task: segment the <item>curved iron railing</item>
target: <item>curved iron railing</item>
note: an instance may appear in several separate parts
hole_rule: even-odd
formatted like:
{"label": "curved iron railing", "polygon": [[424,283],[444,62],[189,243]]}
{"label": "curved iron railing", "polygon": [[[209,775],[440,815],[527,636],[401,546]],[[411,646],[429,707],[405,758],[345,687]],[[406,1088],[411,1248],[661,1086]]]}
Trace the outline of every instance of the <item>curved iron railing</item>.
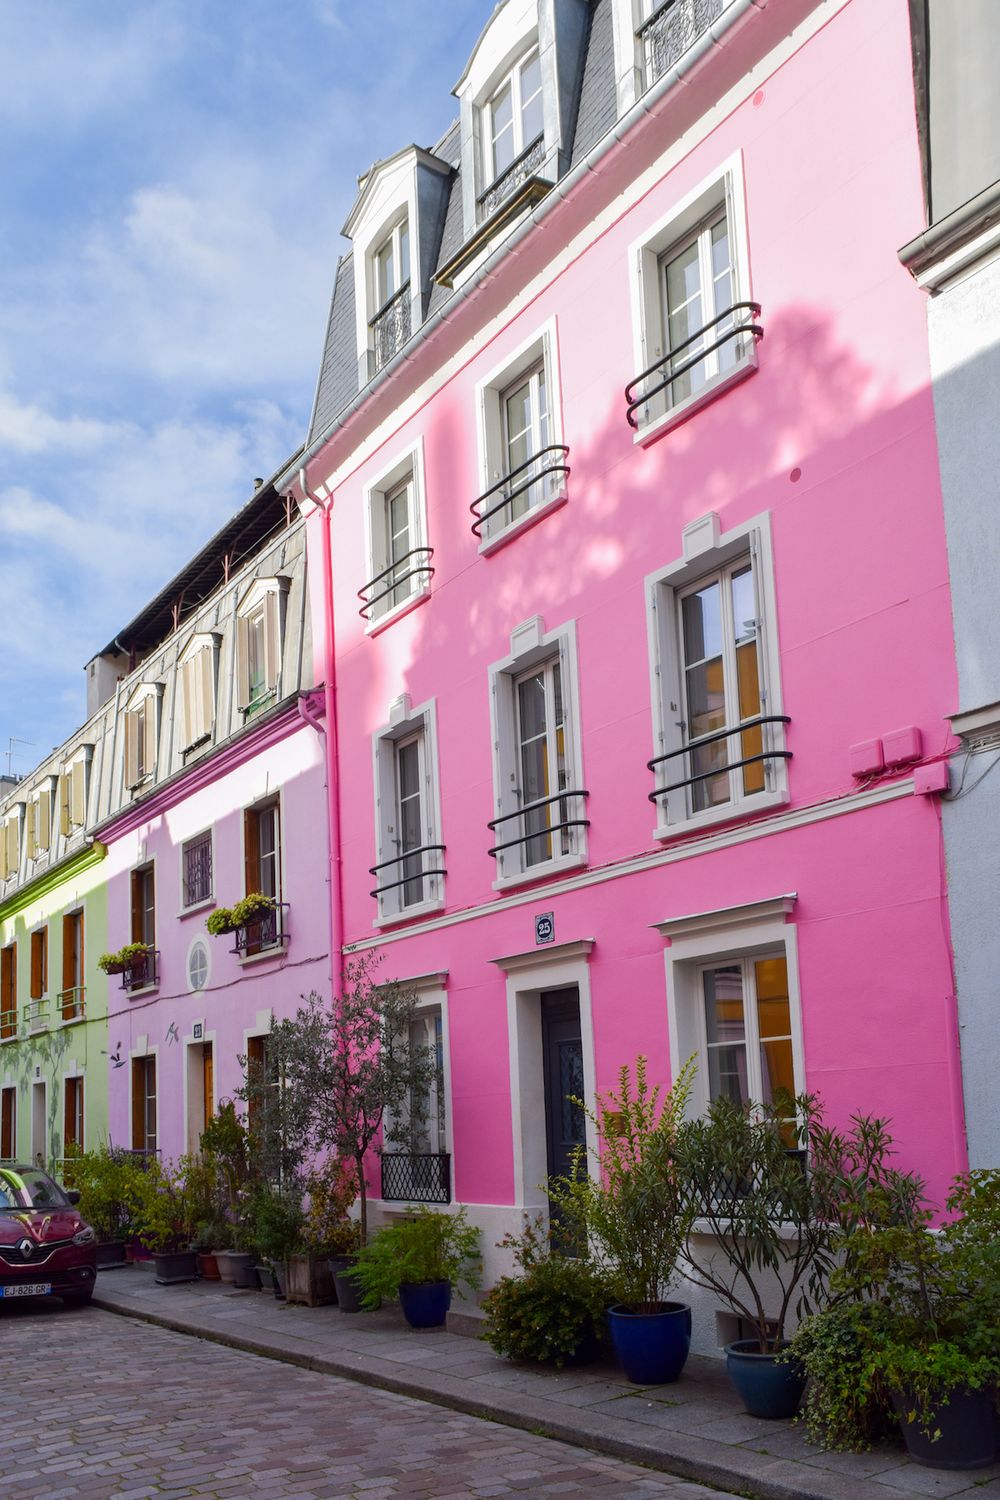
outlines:
{"label": "curved iron railing", "polygon": [[422,855],[432,852],[444,855],[446,846],[439,844],[428,844],[405,852],[391,859],[379,863],[369,869],[369,873],[377,878],[380,871],[400,864],[409,859],[420,857],[421,869],[396,881],[380,883],[369,893],[376,898],[381,896],[386,892],[407,885],[412,881],[429,879],[435,876],[444,877],[447,873],[446,868],[423,870]]}
{"label": "curved iron railing", "polygon": [[[519,838],[498,843],[486,852],[492,857],[509,848],[528,843],[534,839],[542,839],[568,828],[588,827],[591,820],[584,818],[565,818],[528,832]],[[525,804],[516,810],[488,822],[487,826],[492,833],[502,824],[525,816],[538,809],[573,798],[589,798],[588,789],[565,789],[554,794]]]}
{"label": "curved iron railing", "polygon": [[520,495],[552,475],[557,474],[568,477],[571,471],[566,463],[548,463],[536,473],[516,486],[499,501],[483,511],[476,509],[500,491],[519,475],[530,469],[548,454],[559,454],[564,460],[569,454],[568,445],[554,444],[541,449],[501,478],[480,495],[469,507],[474,519],[471,528],[474,534],[482,540],[481,528],[483,524],[511,504]]}
{"label": "curved iron railing", "polygon": [[411,335],[411,308],[410,283],[409,278],[383,305],[368,322],[373,336],[375,365],[378,370],[394,356]]}
{"label": "curved iron railing", "polygon": [[229,951],[242,956],[250,956],[281,947],[290,939],[285,922],[285,914],[289,909],[289,902],[275,902],[272,908],[261,911],[248,921],[234,930],[235,947]]}
{"label": "curved iron railing", "polygon": [[[430,565],[430,560],[433,556],[433,548],[419,547],[410,550],[368,581],[357,594],[362,603],[359,613],[362,617],[371,620],[379,618],[381,614],[387,613],[388,609],[381,611],[376,616],[369,613],[380,601],[393,593],[412,578],[420,578],[429,582],[435,571]],[[415,564],[397,576],[395,571],[411,559],[423,556],[427,561]],[[371,597],[366,597],[368,591],[387,578],[391,579],[386,587]],[[416,590],[409,588],[403,598],[395,602],[401,602]]]}
{"label": "curved iron railing", "polygon": [[539,135],[514,160],[477,198],[480,221],[485,220],[511,196],[521,184],[536,174],[543,163],[545,154],[544,135]]}
{"label": "curved iron railing", "polygon": [[721,14],[725,0],[664,0],[638,28],[636,34],[644,49],[645,83],[647,89],[668,71]]}
{"label": "curved iron railing", "polygon": [[[689,754],[707,745],[729,739],[755,728],[774,723],[788,724],[792,721],[788,715],[761,715],[741,722],[730,728],[725,728],[700,737],[674,750],[653,758],[646,763],[649,770],[655,772],[657,767],[672,759]],[[785,750],[766,750],[691,776],[683,780],[666,785],[647,795],[649,800],[654,803],[669,793],[681,790],[698,782],[756,763],[779,759],[792,759],[792,752]]]}
{"label": "curved iron railing", "polygon": [[133,991],[149,987],[157,982],[158,950],[152,950],[137,957],[126,966],[121,975],[121,988],[126,991]]}
{"label": "curved iron railing", "polygon": [[[638,409],[670,386],[685,373],[704,361],[706,357],[733,339],[749,333],[756,342],[764,337],[764,327],[755,321],[761,315],[761,305],[755,302],[737,302],[726,309],[672,349],[633,379],[625,389],[627,408],[627,421],[632,428],[638,430],[639,424],[633,414]],[[749,321],[738,323],[682,363],[657,384],[637,395],[636,388],[652,375],[661,371],[682,352],[703,337],[707,331],[740,310],[750,314]]]}

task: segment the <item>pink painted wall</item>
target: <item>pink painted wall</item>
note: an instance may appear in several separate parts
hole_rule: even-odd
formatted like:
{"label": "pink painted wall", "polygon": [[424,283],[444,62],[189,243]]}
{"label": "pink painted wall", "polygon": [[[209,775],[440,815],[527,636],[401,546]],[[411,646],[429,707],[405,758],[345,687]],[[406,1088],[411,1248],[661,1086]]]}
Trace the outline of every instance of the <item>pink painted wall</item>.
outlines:
{"label": "pink painted wall", "polygon": [[[267,1029],[257,1023],[269,1011],[277,1020],[294,1013],[302,995],[313,989],[329,994],[329,867],[323,810],[325,795],[322,739],[294,717],[289,735],[159,813],[153,810],[139,828],[109,840],[107,870],[109,943],[116,948],[130,939],[130,870],[139,863],[155,860],[156,929],[160,977],[157,992],[132,998],[111,981],[109,1012],[109,1052],[127,1060],[125,1066],[109,1068],[109,1134],[114,1144],[129,1145],[131,1127],[128,1059],[144,1035],[157,1055],[160,1148],[164,1158],[175,1158],[187,1149],[184,1080],[185,1044],[197,1019],[205,1023],[205,1040],[213,1040],[216,1100],[230,1098],[245,1076],[237,1058],[246,1052],[245,1033]],[[230,905],[244,893],[243,808],[275,793],[279,794],[282,831],[282,891],[290,937],[282,956],[242,964],[232,952],[233,936],[209,937],[204,926],[211,907],[181,915],[181,844],[211,826],[214,830],[214,893],[217,904]],[[197,937],[207,942],[211,965],[206,989],[191,994],[188,979],[188,953]]]}
{"label": "pink painted wall", "polygon": [[[538,612],[547,630],[576,620],[591,868],[655,849],[646,762],[653,750],[643,577],[680,557],[682,526],[713,509],[725,530],[766,510],[772,519],[782,692],[789,725],[791,807],[803,807],[851,792],[848,746],[901,726],[918,725],[928,755],[944,750],[957,697],[922,296],[895,256],[923,221],[905,7],[854,1],[742,103],[637,201],[630,175],[649,153],[650,125],[636,150],[619,150],[536,235],[550,255],[564,242],[559,224],[584,224],[620,191],[633,205],[516,318],[477,336],[471,312],[462,327],[471,342],[463,366],[358,468],[346,460],[367,429],[362,415],[309,468],[313,487],[346,464],[337,484],[333,524],[346,942],[370,939],[375,911],[366,870],[375,860],[371,738],[397,694],[437,701],[448,912],[495,903],[487,823],[494,813],[487,673],[518,624]],[[941,885],[939,818],[931,799],[910,798],[555,897],[539,886],[536,902],[385,945],[385,973],[403,976],[447,968],[457,1194],[468,1202],[509,1203],[513,1184],[505,980],[488,959],[533,947],[532,911],[554,909],[557,941],[596,937],[591,968],[598,1084],[608,1087],[620,1063],[647,1051],[662,1077],[668,1070],[663,942],[649,924],[795,890],[807,1082],[841,1119],[859,1108],[892,1115],[904,1162],[925,1171],[936,1194],[965,1158],[956,1109],[951,960]],[[634,370],[627,248],[736,152],[743,151],[752,285],[766,331],[758,373],[646,449],[634,448],[621,394]],[[568,504],[491,557],[478,557],[467,510],[479,492],[474,385],[553,316],[558,324],[563,429],[572,467]],[[431,599],[372,640],[364,637],[355,594],[366,578],[363,486],[417,438],[423,438],[434,577]],[[517,257],[478,299],[482,322],[517,294],[525,261]],[[434,372],[435,347],[415,353],[399,380],[411,387]],[[321,563],[317,517],[310,535],[314,579]]]}

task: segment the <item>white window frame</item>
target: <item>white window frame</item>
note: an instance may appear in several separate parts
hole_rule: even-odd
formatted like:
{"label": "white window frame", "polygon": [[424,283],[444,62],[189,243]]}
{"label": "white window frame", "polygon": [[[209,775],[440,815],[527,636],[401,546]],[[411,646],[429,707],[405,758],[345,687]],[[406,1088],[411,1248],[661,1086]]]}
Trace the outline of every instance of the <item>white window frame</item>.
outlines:
{"label": "white window frame", "polygon": [[[408,695],[404,694],[389,706],[388,722],[376,730],[372,738],[376,857],[373,863],[379,865],[398,856],[396,796],[396,746],[420,734],[422,742],[421,770],[422,792],[421,802],[422,844],[443,844],[440,799],[436,700],[432,699],[416,708],[411,706]],[[429,874],[423,876],[425,896],[421,902],[403,905],[401,897],[402,887],[379,893],[375,929],[440,910],[445,906],[444,876]],[[399,866],[380,870],[373,878],[373,889],[384,879],[400,879]],[[431,869],[443,867],[444,853],[431,851],[425,859]]]}
{"label": "white window frame", "polygon": [[88,744],[80,747],[63,763],[60,774],[58,791],[59,809],[58,832],[65,838],[69,839],[86,826],[94,746]]}
{"label": "white window frame", "polygon": [[[785,954],[788,980],[795,1094],[807,1091],[803,1036],[801,996],[799,981],[796,924],[790,920],[797,898],[793,892],[737,907],[673,918],[653,925],[669,943],[665,951],[667,1011],[671,1074],[675,1079],[686,1060],[694,1054],[698,1062],[692,1090],[690,1113],[696,1117],[705,1114],[710,1104],[707,1060],[703,972],[714,965]],[[751,1044],[751,1025],[747,1026],[748,1054]]]}
{"label": "white window frame", "polygon": [[[771,525],[767,511],[722,533],[717,514],[711,512],[686,526],[682,534],[683,557],[645,579],[653,734],[652,760],[683,748],[684,688],[679,599],[690,587],[740,559],[748,558],[753,569],[756,605],[758,660],[763,715],[783,715]],[[789,801],[785,726],[777,722],[762,726],[762,748],[775,758],[763,762],[766,783],[762,792],[742,793],[739,773],[731,774],[731,787],[735,793],[729,802],[693,812],[687,788],[657,799],[654,836],[659,839],[779,807]],[[687,757],[679,755],[655,768],[649,790],[658,789],[689,774]]]}
{"label": "white window frame", "polygon": [[[628,252],[633,338],[633,364],[637,376],[666,355],[664,260],[680,250],[724,205],[731,248],[733,304],[752,300],[742,153],[737,153],[630,244]],[[639,428],[634,432],[633,443],[644,445],[683,422],[714,399],[755,372],[758,366],[756,339],[748,333],[733,341],[740,354],[731,367],[717,370],[696,392],[671,405],[669,388],[652,396],[633,413]],[[654,374],[648,382],[655,386],[663,376]]]}
{"label": "white window frame", "polygon": [[181,754],[185,756],[210,741],[213,734],[217,711],[217,668],[220,637],[213,632],[198,632],[188,642],[177,661],[177,691],[180,702],[181,732],[179,736]]}
{"label": "white window frame", "polygon": [[[248,724],[263,705],[280,701],[285,636],[286,606],[290,580],[284,577],[257,578],[240,598],[236,608],[235,630],[236,638],[234,682],[236,705],[244,724]],[[251,702],[249,695],[249,648],[244,662],[240,642],[243,629],[248,631],[254,619],[262,615],[264,619],[265,678],[263,691]],[[268,649],[267,613],[273,609],[276,628],[273,650]]]}
{"label": "white window frame", "polygon": [[22,801],[18,801],[5,809],[1,826],[2,836],[0,843],[0,852],[4,879],[17,878],[20,869],[26,813],[26,804]]}
{"label": "white window frame", "polygon": [[43,778],[32,790],[27,801],[25,811],[25,836],[27,857],[36,864],[47,861],[50,854],[55,828],[54,814],[57,803],[57,779],[54,775]]}
{"label": "white window frame", "polygon": [[156,1079],[155,1110],[155,1150],[163,1153],[162,1138],[161,1106],[163,1079],[160,1064],[160,1048],[148,1045],[148,1036],[140,1036],[135,1047],[129,1051],[128,1078],[128,1112],[127,1116],[130,1145],[132,1140],[133,1110],[133,1062],[138,1059],[153,1059],[154,1063]]}
{"label": "white window frame", "polygon": [[[539,37],[535,34],[527,43],[516,58],[496,80],[482,106],[481,118],[482,122],[481,134],[482,154],[480,166],[481,191],[486,192],[509,171],[511,166],[536,139],[544,139],[544,94],[545,72],[542,60]],[[511,92],[513,152],[511,162],[501,171],[496,171],[494,163],[494,110],[499,96],[508,86]],[[542,132],[528,140],[524,140],[522,85],[522,75],[525,68],[537,57],[539,64],[539,91],[532,99],[541,95],[543,112]]]}
{"label": "white window frame", "polygon": [[[644,47],[638,35],[639,27],[659,6],[662,0],[613,0],[614,54],[618,116],[623,116],[653,85],[670,74],[666,73],[655,79],[648,75]],[[680,67],[686,51],[675,66]]]}
{"label": "white window frame", "polygon": [[[192,913],[216,904],[215,889],[215,874],[216,870],[215,857],[214,825],[192,833],[182,840],[180,846],[178,906],[178,917],[182,918]],[[190,904],[186,904],[185,851],[189,845],[207,836],[209,840],[211,858],[212,888],[208,896]]]}
{"label": "white window frame", "polygon": [[[504,361],[476,383],[476,399],[480,492],[483,496],[507,473],[504,410],[504,399],[523,376],[540,364],[544,367],[548,407],[548,447],[564,445],[557,328],[554,317],[509,354]],[[540,492],[523,514],[505,524],[503,511],[484,523],[480,533],[479,552],[484,556],[490,554],[564,504],[567,498],[566,475],[553,474],[538,482]],[[495,491],[482,508],[488,511],[501,497]],[[555,465],[565,461],[554,453],[550,458]]]}
{"label": "white window frame", "polygon": [[[408,212],[404,212],[385,231],[374,246],[370,254],[371,274],[369,302],[369,320],[373,319],[407,286],[412,286],[412,256],[413,250]],[[386,249],[391,249],[395,275],[397,282],[393,292],[383,299],[381,292],[379,264],[381,256]],[[402,280],[398,280],[398,272],[402,265],[402,241],[405,229],[407,243],[406,264],[407,274]]]}
{"label": "white window frame", "polygon": [[[366,576],[370,581],[389,566],[389,545],[387,514],[389,497],[405,483],[409,484],[408,515],[411,550],[428,547],[428,538],[423,438],[377,475],[364,490],[367,547],[366,558]],[[431,588],[430,571],[416,574],[408,581],[410,592],[391,606],[373,614],[366,624],[365,634],[375,636],[396,620],[408,613],[429,596]],[[416,557],[409,566],[429,564],[431,559]],[[373,592],[377,593],[385,584],[384,580]]]}
{"label": "white window frame", "polygon": [[[18,1106],[18,1086],[14,1077],[8,1074],[0,1085],[0,1097],[4,1094],[13,1094],[13,1108],[11,1118],[11,1160],[18,1160],[19,1113]],[[0,1108],[2,1108],[2,1098],[0,1098]]]}
{"label": "white window frame", "polygon": [[[161,703],[164,689],[162,683],[145,682],[137,685],[126,701],[123,717],[124,740],[122,750],[123,783],[125,790],[133,794],[156,780],[159,761],[159,745],[161,729]],[[130,720],[141,711],[146,715],[153,714],[153,729],[152,734],[153,748],[152,763],[147,766],[144,760],[136,761],[136,780],[130,782],[128,778],[128,740],[130,732]]]}
{"label": "white window frame", "polygon": [[[488,831],[492,847],[514,839],[522,829],[519,820],[511,815],[519,811],[520,760],[517,727],[516,683],[540,664],[559,659],[564,719],[564,737],[567,789],[573,791],[584,787],[575,620],[546,633],[540,616],[535,616],[512,633],[510,655],[489,667],[491,734],[493,749],[494,819],[510,817],[510,821]],[[588,863],[587,827],[567,829],[569,848],[546,861],[526,866],[522,843],[497,852],[494,891],[547,878]],[[567,803],[570,818],[587,818],[586,799],[578,796]]]}

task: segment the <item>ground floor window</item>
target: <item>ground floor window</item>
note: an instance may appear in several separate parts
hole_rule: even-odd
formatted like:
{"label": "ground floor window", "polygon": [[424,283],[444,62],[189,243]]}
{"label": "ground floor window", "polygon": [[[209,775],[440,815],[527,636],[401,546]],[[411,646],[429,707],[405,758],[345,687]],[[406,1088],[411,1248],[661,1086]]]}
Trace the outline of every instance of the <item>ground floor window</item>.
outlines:
{"label": "ground floor window", "polygon": [[17,1096],[16,1086],[9,1086],[0,1091],[0,1160],[13,1160],[17,1153],[16,1110]]}
{"label": "ground floor window", "polygon": [[84,1150],[84,1078],[79,1076],[65,1078],[64,1087],[64,1150],[67,1155],[73,1150]]}
{"label": "ground floor window", "polygon": [[154,1055],[132,1059],[132,1150],[143,1152],[155,1152],[157,1148],[157,1121],[156,1060]]}

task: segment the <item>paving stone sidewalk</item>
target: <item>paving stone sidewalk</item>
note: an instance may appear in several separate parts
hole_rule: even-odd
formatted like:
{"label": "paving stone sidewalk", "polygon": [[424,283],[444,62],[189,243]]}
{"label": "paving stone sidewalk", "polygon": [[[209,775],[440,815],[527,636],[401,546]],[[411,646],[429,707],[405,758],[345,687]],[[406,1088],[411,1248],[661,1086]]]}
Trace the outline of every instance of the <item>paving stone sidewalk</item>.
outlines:
{"label": "paving stone sidewalk", "polygon": [[639,1463],[734,1493],[774,1500],[890,1500],[901,1495],[1000,1497],[1000,1465],[969,1473],[930,1470],[909,1462],[901,1445],[881,1444],[865,1455],[827,1454],[808,1444],[800,1427],[789,1422],[765,1422],[747,1416],[732,1392],[722,1361],[692,1356],[677,1384],[650,1388],[634,1387],[610,1363],[564,1372],[507,1362],[475,1339],[440,1330],[410,1331],[397,1307],[348,1316],[336,1309],[289,1306],[261,1292],[238,1292],[214,1282],[161,1288],[145,1266],[101,1272],[94,1302],[101,1307],[238,1348],[404,1394]]}

